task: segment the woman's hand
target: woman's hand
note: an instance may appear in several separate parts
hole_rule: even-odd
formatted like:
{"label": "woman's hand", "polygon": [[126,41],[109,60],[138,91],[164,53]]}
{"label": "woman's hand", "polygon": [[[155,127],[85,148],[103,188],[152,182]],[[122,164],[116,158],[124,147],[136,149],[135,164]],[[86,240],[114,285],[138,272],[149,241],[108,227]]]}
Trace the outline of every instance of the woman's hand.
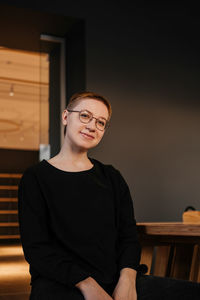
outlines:
{"label": "woman's hand", "polygon": [[91,277],[89,277],[84,280],[76,284],[76,287],[79,288],[83,295],[85,299],[86,300],[113,300],[111,296]]}
{"label": "woman's hand", "polygon": [[114,300],[137,300],[136,283],[136,271],[132,270],[134,269],[124,268],[120,273],[120,277],[116,286],[113,292],[112,296]]}

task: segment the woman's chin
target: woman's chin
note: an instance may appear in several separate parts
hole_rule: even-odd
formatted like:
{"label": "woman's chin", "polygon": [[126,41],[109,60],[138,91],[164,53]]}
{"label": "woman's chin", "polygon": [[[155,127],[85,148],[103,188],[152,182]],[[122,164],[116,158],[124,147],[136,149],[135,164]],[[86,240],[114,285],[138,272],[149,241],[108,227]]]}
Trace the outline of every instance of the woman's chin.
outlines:
{"label": "woman's chin", "polygon": [[82,143],[78,145],[76,146],[78,147],[76,147],[79,152],[86,152],[91,149],[95,147],[96,147],[96,143],[95,145],[93,144],[94,145],[87,143]]}

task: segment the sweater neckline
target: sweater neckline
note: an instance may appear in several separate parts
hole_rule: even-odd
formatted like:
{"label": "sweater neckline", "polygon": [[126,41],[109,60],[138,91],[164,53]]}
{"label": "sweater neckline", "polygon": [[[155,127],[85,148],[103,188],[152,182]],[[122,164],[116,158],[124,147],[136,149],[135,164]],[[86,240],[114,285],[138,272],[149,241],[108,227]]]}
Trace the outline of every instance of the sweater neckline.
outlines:
{"label": "sweater neckline", "polygon": [[80,171],[68,171],[60,169],[56,167],[51,164],[45,159],[43,159],[43,161],[46,165],[55,170],[62,173],[71,174],[83,174],[91,172],[95,169],[95,163],[93,159],[89,157],[88,156],[89,160],[93,163],[93,166],[89,169],[84,170]]}

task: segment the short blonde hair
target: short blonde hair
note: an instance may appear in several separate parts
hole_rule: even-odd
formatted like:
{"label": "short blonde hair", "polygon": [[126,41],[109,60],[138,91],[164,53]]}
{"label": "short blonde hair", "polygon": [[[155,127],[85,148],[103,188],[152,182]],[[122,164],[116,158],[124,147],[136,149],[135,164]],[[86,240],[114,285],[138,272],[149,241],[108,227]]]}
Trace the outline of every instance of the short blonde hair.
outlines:
{"label": "short blonde hair", "polygon": [[[96,100],[100,101],[105,104],[108,110],[109,117],[108,118],[108,122],[110,119],[112,114],[112,110],[110,102],[104,97],[96,93],[91,92],[87,91],[83,91],[85,92],[76,93],[72,95],[67,106],[67,109],[73,109],[77,103],[79,101],[88,98],[92,100]],[[64,137],[66,133],[66,129],[67,125],[65,125],[64,130]]]}

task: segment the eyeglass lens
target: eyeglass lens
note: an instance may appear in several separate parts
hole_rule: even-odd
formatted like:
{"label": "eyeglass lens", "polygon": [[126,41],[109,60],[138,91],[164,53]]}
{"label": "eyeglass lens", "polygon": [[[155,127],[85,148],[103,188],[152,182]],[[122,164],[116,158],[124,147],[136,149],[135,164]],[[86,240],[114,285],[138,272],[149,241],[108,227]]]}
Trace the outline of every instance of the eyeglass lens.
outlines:
{"label": "eyeglass lens", "polygon": [[[90,114],[88,111],[80,111],[79,115],[80,119],[80,121],[84,123],[88,123],[92,120],[93,116],[91,112]],[[102,118],[97,118],[95,124],[96,122],[96,127],[100,130],[104,130],[106,127],[106,120],[105,120]]]}

